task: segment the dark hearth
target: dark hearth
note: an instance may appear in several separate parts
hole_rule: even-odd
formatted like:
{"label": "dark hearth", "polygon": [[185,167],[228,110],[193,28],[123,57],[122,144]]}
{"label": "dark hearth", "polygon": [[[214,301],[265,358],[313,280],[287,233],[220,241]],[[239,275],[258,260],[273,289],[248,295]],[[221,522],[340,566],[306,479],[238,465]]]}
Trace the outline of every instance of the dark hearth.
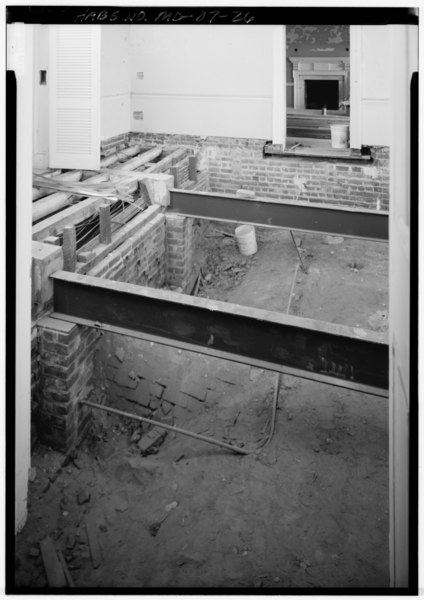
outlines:
{"label": "dark hearth", "polygon": [[337,110],[339,107],[339,93],[338,88],[339,82],[336,80],[305,80],[305,105],[307,109],[320,109],[324,107],[331,110]]}

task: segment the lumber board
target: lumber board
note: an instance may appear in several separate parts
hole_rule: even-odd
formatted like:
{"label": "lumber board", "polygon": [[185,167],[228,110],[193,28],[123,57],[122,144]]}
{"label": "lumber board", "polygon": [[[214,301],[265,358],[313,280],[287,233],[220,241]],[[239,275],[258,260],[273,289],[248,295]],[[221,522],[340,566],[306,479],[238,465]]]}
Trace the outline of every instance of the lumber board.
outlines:
{"label": "lumber board", "polygon": [[93,568],[96,569],[99,567],[102,562],[101,550],[98,539],[96,527],[95,523],[91,520],[87,519],[85,522],[86,531],[88,540]]}
{"label": "lumber board", "polygon": [[104,204],[104,198],[98,197],[93,197],[83,200],[75,205],[69,207],[65,209],[58,214],[52,216],[34,225],[32,229],[32,239],[35,241],[43,241],[46,237],[57,234],[62,232],[63,228],[68,225],[72,225],[80,222],[96,213],[100,205]]}
{"label": "lumber board", "polygon": [[66,226],[63,231],[63,241],[62,245],[64,270],[74,272],[76,267],[76,232],[74,226]]}
{"label": "lumber board", "polygon": [[57,588],[66,587],[66,578],[61,564],[57,554],[55,545],[52,539],[48,536],[40,542],[40,548],[43,562],[49,587]]}
{"label": "lumber board", "polygon": [[69,587],[75,587],[75,584],[71,575],[69,571],[68,567],[61,550],[57,548],[57,554],[61,563],[66,580]]}

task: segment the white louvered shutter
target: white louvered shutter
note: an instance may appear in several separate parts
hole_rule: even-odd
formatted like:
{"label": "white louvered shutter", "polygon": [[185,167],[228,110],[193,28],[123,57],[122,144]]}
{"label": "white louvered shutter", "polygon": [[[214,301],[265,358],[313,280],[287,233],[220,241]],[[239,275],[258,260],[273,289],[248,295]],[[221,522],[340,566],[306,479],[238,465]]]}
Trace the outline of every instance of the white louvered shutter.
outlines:
{"label": "white louvered shutter", "polygon": [[97,170],[100,166],[100,25],[52,25],[50,32],[50,50],[49,63],[50,67],[49,88],[49,167],[54,168],[81,169],[92,169]]}

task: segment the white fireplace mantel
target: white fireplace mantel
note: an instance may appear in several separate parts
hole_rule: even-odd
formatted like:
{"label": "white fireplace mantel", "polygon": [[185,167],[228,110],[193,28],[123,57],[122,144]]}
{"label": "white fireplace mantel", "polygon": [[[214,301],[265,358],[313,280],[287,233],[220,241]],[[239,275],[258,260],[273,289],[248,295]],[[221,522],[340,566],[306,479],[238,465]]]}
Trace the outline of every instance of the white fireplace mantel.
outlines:
{"label": "white fireplace mantel", "polygon": [[294,109],[305,109],[305,80],[337,80],[339,83],[339,97],[340,101],[349,99],[349,80],[350,60],[348,57],[344,58],[328,57],[293,57],[289,59],[293,65],[294,95]]}

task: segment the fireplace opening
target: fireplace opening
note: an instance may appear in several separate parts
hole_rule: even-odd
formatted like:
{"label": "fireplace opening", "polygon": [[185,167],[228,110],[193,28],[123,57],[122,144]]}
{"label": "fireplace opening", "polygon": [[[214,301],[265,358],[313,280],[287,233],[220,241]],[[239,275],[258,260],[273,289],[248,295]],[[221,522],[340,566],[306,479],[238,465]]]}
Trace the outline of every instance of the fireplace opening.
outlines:
{"label": "fireplace opening", "polygon": [[305,80],[305,105],[306,109],[321,109],[325,107],[330,110],[338,110],[339,106],[339,84],[338,80]]}

